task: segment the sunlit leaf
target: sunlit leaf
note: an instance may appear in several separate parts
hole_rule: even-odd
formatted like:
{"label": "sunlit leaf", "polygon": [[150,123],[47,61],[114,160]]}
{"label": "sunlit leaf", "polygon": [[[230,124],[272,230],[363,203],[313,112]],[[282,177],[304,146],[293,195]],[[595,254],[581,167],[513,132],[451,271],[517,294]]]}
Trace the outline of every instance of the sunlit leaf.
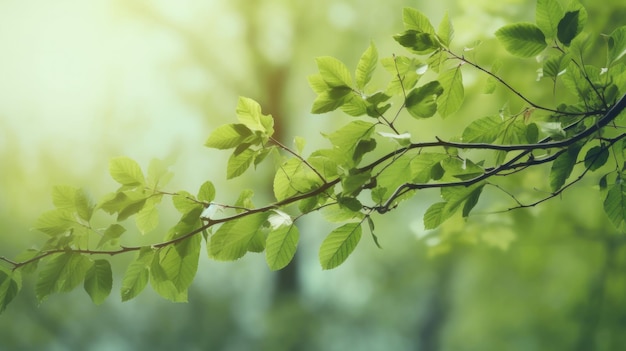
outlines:
{"label": "sunlit leaf", "polygon": [[117,157],[110,160],[109,169],[111,175],[114,180],[123,185],[132,186],[145,185],[145,179],[140,167],[137,162],[127,157],[121,156],[123,157]]}
{"label": "sunlit leaf", "polygon": [[266,243],[266,261],[270,269],[277,270],[284,268],[292,260],[296,250],[299,239],[299,233],[298,228],[294,225],[287,226],[282,226],[269,232]]}
{"label": "sunlit leaf", "polygon": [[608,39],[608,59],[610,64],[622,58],[626,53],[626,26],[622,26],[614,30],[611,34]]}
{"label": "sunlit leaf", "polygon": [[503,26],[495,33],[498,39],[507,51],[514,55],[522,57],[532,57],[537,55],[543,51],[547,46],[544,34],[536,25],[529,23],[517,23]]}
{"label": "sunlit leaf", "polygon": [[363,54],[360,59],[357,65],[355,75],[356,84],[358,89],[363,90],[370,81],[377,64],[378,58],[378,53],[376,48],[373,41]]}
{"label": "sunlit leaf", "polygon": [[433,34],[435,33],[434,27],[432,25],[428,17],[421,12],[413,8],[405,7],[403,10],[402,16],[405,29],[418,31],[421,32]]}
{"label": "sunlit leaf", "polygon": [[89,270],[93,263],[86,257],[80,254],[74,253],[65,253],[53,256],[41,269],[38,276],[35,289],[38,301],[42,301],[51,294],[59,292],[68,292],[72,290],[84,280],[86,272]]}
{"label": "sunlit leaf", "polygon": [[236,147],[241,144],[250,139],[253,134],[251,130],[244,124],[226,124],[228,125],[223,125],[215,129],[209,136],[204,145],[207,147],[219,149],[228,149]]}
{"label": "sunlit leaf", "polygon": [[438,106],[437,110],[442,117],[446,117],[457,111],[460,108],[464,98],[464,90],[461,70],[459,65],[456,68],[446,71],[439,75],[438,81],[443,89],[443,92],[437,101]]}
{"label": "sunlit leaf", "polygon": [[316,62],[320,74],[324,82],[331,88],[338,87],[348,87],[352,86],[352,80],[350,72],[343,62],[333,57],[327,56],[316,58]]}
{"label": "sunlit leaf", "polygon": [[564,14],[561,6],[558,0],[537,0],[535,17],[537,26],[538,26],[547,38],[552,38],[556,36],[558,24]]}
{"label": "sunlit leaf", "polygon": [[437,35],[443,45],[447,47],[449,46],[454,36],[454,29],[451,21],[449,17],[448,12],[446,12],[443,18],[440,23],[437,31]]}
{"label": "sunlit leaf", "polygon": [[256,233],[267,219],[269,213],[258,213],[235,220],[223,224],[212,236],[208,247],[209,255],[212,259],[223,261],[231,261],[243,257],[248,250],[250,242]]}
{"label": "sunlit leaf", "polygon": [[348,223],[332,231],[325,239],[320,247],[319,256],[320,262],[323,269],[332,269],[342,264],[353,251],[360,240],[362,233],[361,223]]}

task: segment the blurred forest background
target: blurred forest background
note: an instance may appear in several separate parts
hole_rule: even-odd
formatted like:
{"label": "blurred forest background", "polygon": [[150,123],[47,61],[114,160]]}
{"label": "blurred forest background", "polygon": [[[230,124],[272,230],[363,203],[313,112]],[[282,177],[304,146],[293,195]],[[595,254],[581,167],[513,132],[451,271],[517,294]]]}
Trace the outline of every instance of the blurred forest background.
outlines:
{"label": "blurred forest background", "polygon": [[[201,146],[212,129],[233,120],[238,95],[252,97],[277,118],[278,137],[287,143],[296,135],[306,138],[309,147],[325,142],[319,132],[328,132],[349,120],[342,113],[313,117],[309,112],[314,97],[305,77],[316,72],[315,56],[333,55],[352,67],[372,39],[383,57],[406,53],[390,36],[402,30],[401,9],[406,6],[416,7],[437,24],[447,10],[456,29],[454,50],[476,47],[465,54],[488,67],[497,56],[504,61],[502,75],[533,100],[546,105],[572,97],[552,95],[551,82],[537,82],[536,62],[513,61],[495,42],[493,32],[510,21],[533,21],[535,2],[518,0],[376,1],[199,0],[175,1],[106,0],[72,1],[3,0],[0,7],[0,255],[11,257],[44,241],[43,234],[29,230],[39,214],[51,207],[50,192],[54,184],[82,186],[97,197],[117,187],[108,175],[108,159],[125,154],[146,167],[151,158],[171,159],[175,176],[170,189],[195,191],[206,178],[218,185],[218,202],[231,203],[241,188],[253,187],[263,201],[269,201],[271,173],[263,169],[226,184],[225,178],[226,155]],[[38,307],[30,277],[21,293],[0,317],[0,349],[5,350],[562,350],[616,350],[626,343],[626,241],[605,218],[593,175],[562,196],[536,208],[489,215],[512,204],[498,193],[483,198],[468,223],[449,222],[435,232],[424,232],[420,217],[438,193],[426,193],[376,221],[382,251],[366,235],[348,261],[333,271],[322,271],[317,260],[318,245],[333,227],[315,214],[301,223],[301,240],[295,263],[280,272],[269,272],[262,255],[250,254],[235,263],[213,262],[204,255],[186,305],[168,302],[148,288],[136,299],[122,304],[119,295],[120,280],[129,257],[116,257],[114,291],[102,306],[94,306],[83,289],[50,297]],[[404,126],[418,139],[453,136],[472,119],[494,113],[506,104],[515,112],[524,105],[501,89],[489,96],[482,94],[485,77],[465,69],[466,100],[460,113],[442,122],[439,118]],[[588,31],[605,34],[624,24],[626,9],[622,0],[588,1],[582,1],[589,13]],[[502,182],[529,198],[541,197],[548,169],[537,169]],[[165,211],[161,215],[162,229],[176,220],[175,213]],[[137,242],[158,242],[159,231]],[[599,56],[586,58],[601,65],[604,51],[598,47]],[[383,88],[387,77],[380,71],[375,77]]]}

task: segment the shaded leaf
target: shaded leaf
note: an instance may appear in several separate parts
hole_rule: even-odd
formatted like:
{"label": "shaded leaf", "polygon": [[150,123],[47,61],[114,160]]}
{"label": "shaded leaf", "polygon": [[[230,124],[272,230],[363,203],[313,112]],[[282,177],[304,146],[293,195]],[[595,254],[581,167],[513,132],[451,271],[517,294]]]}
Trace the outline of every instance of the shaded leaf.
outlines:
{"label": "shaded leaf", "polygon": [[112,272],[110,264],[107,260],[101,260],[95,260],[93,264],[85,274],[84,288],[91,298],[95,305],[100,305],[109,295],[112,288]]}

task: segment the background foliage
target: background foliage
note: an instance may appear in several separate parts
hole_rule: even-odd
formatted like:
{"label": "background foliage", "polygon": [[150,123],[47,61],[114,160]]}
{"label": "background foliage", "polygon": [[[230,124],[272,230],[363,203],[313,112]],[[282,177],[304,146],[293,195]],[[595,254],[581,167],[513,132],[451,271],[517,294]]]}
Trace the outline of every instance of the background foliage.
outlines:
{"label": "background foliage", "polygon": [[[621,238],[604,216],[601,199],[592,188],[599,181],[592,177],[562,196],[538,208],[450,221],[436,232],[425,232],[418,218],[436,198],[409,201],[390,215],[377,218],[376,231],[384,250],[364,241],[346,263],[334,271],[320,273],[316,249],[332,228],[315,216],[301,227],[297,277],[267,271],[263,256],[253,256],[225,265],[201,259],[200,274],[190,288],[189,305],[169,305],[148,291],[123,305],[109,297],[101,307],[93,307],[84,293],[53,295],[37,309],[28,291],[65,290],[64,286],[34,287],[31,280],[0,318],[3,344],[13,349],[100,349],[124,347],[246,349],[260,344],[269,349],[344,349],[349,346],[364,349],[510,349],[549,348],[612,349],[619,344],[624,312]],[[231,121],[232,111],[238,95],[255,96],[272,115],[285,115],[283,135],[288,136],[307,130],[330,131],[347,121],[341,113],[328,119],[307,115],[314,97],[302,79],[317,69],[312,57],[330,55],[355,63],[372,38],[380,53],[398,53],[398,46],[386,46],[392,33],[402,32],[398,4],[389,4],[373,26],[370,12],[348,3],[320,4],[318,18],[309,9],[273,2],[259,3],[257,8],[222,5],[197,13],[228,13],[233,23],[212,23],[208,30],[190,14],[139,2],[114,8],[120,26],[146,26],[137,32],[161,44],[167,70],[157,69],[170,88],[161,91],[134,86],[134,92],[124,94],[115,90],[92,112],[73,110],[79,117],[106,115],[108,122],[63,138],[63,105],[51,98],[41,107],[51,124],[60,128],[56,136],[43,133],[42,140],[53,140],[55,145],[42,152],[32,138],[38,131],[14,139],[18,116],[37,116],[37,111],[20,111],[8,104],[1,113],[8,117],[2,152],[3,171],[3,231],[3,253],[10,257],[38,241],[22,234],[49,205],[39,200],[48,198],[52,183],[110,187],[103,166],[110,157],[125,154],[148,166],[150,158],[181,148],[174,169],[179,188],[198,189],[205,179],[222,179],[228,160],[206,160],[207,154],[195,151],[211,129]],[[490,37],[504,22],[533,20],[534,4],[492,4],[479,7],[460,4],[450,5],[459,43],[473,49],[476,38],[485,40],[469,55],[502,55],[502,76],[519,84],[534,101],[553,102],[549,80],[535,83],[535,63],[514,61]],[[465,77],[465,100],[458,125],[419,121],[401,125],[415,136],[458,135],[469,121],[490,112],[485,107],[506,101],[514,111],[519,103],[500,90],[491,96],[483,95],[483,79]],[[599,9],[587,3],[590,30],[609,33],[617,26],[621,7],[606,5]],[[546,180],[550,169],[539,169],[510,180],[508,188],[517,188],[529,201],[542,195],[532,189]],[[217,185],[217,190],[233,196],[223,202],[234,203],[244,181]],[[5,5],[9,9],[49,19],[51,9],[36,11],[26,5]],[[132,101],[145,99],[146,118],[133,121]],[[478,14],[495,26],[480,32],[468,19]],[[494,191],[477,211],[488,213],[500,197]],[[444,9],[419,8],[433,18],[442,18]],[[323,19],[346,37],[319,29]],[[58,90],[63,77],[52,75],[48,89]],[[94,148],[75,150],[82,137],[92,141]],[[120,275],[128,263],[122,259],[111,268]],[[307,149],[323,138],[306,134]],[[280,41],[255,27],[292,38]],[[247,40],[236,40],[209,33],[231,33]],[[162,222],[175,223],[177,214],[163,214]],[[129,160],[117,158],[113,164],[125,169]],[[22,96],[26,101],[38,101],[34,91]],[[131,76],[112,84],[127,88]],[[260,181],[256,194],[271,193]],[[164,110],[152,105],[165,95]],[[147,152],[132,148],[136,145],[149,145]],[[285,30],[276,18],[288,18]],[[61,72],[69,66],[51,62]],[[181,127],[178,141],[169,137]],[[78,40],[67,45],[78,47],[86,44]],[[126,47],[133,57],[140,49]],[[89,155],[99,149],[106,150],[96,157]],[[146,236],[145,243],[154,242],[156,237]],[[88,18],[87,7],[77,10]],[[10,72],[11,60],[2,65]],[[220,31],[218,24],[234,30]],[[175,42],[183,47],[165,48]],[[542,83],[546,91],[533,88]],[[293,45],[280,48],[285,41]]]}

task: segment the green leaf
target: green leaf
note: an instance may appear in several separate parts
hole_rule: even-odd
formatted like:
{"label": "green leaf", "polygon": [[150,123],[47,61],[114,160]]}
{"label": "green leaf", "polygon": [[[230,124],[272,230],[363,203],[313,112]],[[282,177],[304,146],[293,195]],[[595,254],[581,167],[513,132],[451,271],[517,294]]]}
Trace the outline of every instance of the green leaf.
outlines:
{"label": "green leaf", "polygon": [[434,34],[422,32],[414,30],[408,30],[402,33],[394,35],[393,38],[402,46],[408,49],[412,52],[416,54],[422,55],[431,53],[441,47]]}
{"label": "green leaf", "polygon": [[[445,221],[447,217],[444,218],[444,207],[446,206],[446,202],[437,202],[430,206],[425,213],[423,221],[424,223],[424,227],[426,230],[435,229]],[[448,215],[452,215],[449,212]]]}
{"label": "green leaf", "polygon": [[266,262],[271,270],[278,270],[284,268],[294,257],[299,239],[299,233],[298,229],[294,224],[289,226],[283,226],[269,232],[266,242]]}
{"label": "green leaf", "polygon": [[537,55],[545,49],[547,45],[544,34],[536,25],[529,23],[518,23],[502,26],[495,34],[498,39],[509,53],[521,57],[532,57]]}
{"label": "green leaf", "polygon": [[327,56],[316,58],[316,63],[321,76],[324,82],[331,88],[338,87],[350,87],[352,84],[352,80],[350,72],[343,62],[333,57]]}
{"label": "green leaf", "polygon": [[429,181],[432,177],[432,173],[433,167],[440,164],[442,160],[449,158],[449,155],[441,153],[424,153],[417,154],[411,161],[410,168],[410,173],[412,177],[414,182],[421,183],[425,183]]}
{"label": "green leaf", "polygon": [[446,12],[442,20],[439,25],[437,33],[438,38],[444,46],[449,47],[452,40],[454,36],[454,29],[452,23],[449,18],[448,12]]}
{"label": "green leaf", "polygon": [[319,74],[308,75],[307,79],[311,88],[316,94],[320,94],[330,89],[331,87],[327,84],[326,83],[322,77],[321,74],[317,73]]}
{"label": "green leaf", "polygon": [[215,199],[216,191],[214,186],[212,182],[210,181],[205,181],[201,186],[198,193],[197,199],[204,202],[208,203],[214,200]]}
{"label": "green leaf", "polygon": [[140,251],[137,256],[129,265],[122,281],[121,294],[122,301],[127,301],[137,296],[144,289],[148,282],[149,278],[149,269],[155,254],[155,251],[148,247],[143,247]]}
{"label": "green leaf", "polygon": [[555,56],[550,57],[544,62],[542,71],[544,77],[552,78],[554,80],[560,75],[564,73],[568,66],[571,61],[571,56],[567,54]]}
{"label": "green leaf", "polygon": [[559,190],[565,183],[567,179],[570,175],[576,163],[576,160],[581,148],[579,144],[574,144],[556,158],[552,165],[551,170],[549,177],[550,187],[553,192]]}
{"label": "green leaf", "polygon": [[611,34],[608,39],[608,58],[609,64],[611,64],[622,58],[626,53],[626,26],[622,26],[614,30]]}
{"label": "green leaf", "polygon": [[412,180],[413,169],[411,156],[406,155],[400,157],[395,160],[378,175],[376,179],[379,186],[387,189],[387,193],[383,197],[385,200],[401,185]]}
{"label": "green leaf", "polygon": [[607,162],[609,155],[608,148],[600,146],[595,146],[590,149],[586,153],[584,161],[585,167],[592,171],[596,170],[603,166]]}
{"label": "green leaf", "polygon": [[214,130],[209,136],[204,145],[206,147],[218,149],[228,149],[236,147],[245,142],[249,141],[253,135],[253,133],[245,124],[226,124],[228,125],[223,125]]}
{"label": "green leaf", "polygon": [[446,200],[445,205],[442,210],[441,218],[444,220],[449,218],[457,212],[463,204],[463,217],[467,216],[471,210],[476,204],[482,190],[484,186],[484,182],[480,182],[470,186],[459,186],[443,188],[441,190],[442,197]]}
{"label": "green leaf", "polygon": [[[160,264],[166,274],[168,280],[171,281],[179,293],[186,292],[188,288],[191,284],[196,274],[197,270],[202,238],[198,234],[174,245],[173,247],[163,250],[160,256]],[[170,300],[175,300],[169,297]]]}
{"label": "green leaf", "polygon": [[445,118],[458,110],[463,102],[464,94],[464,90],[460,66],[440,74],[438,79],[443,89],[443,92],[437,101],[438,105],[437,109],[440,115]]}
{"label": "green leaf", "polygon": [[[358,141],[369,138],[374,130],[374,124],[372,123],[358,120],[360,121],[352,121],[326,137],[331,141],[331,143],[343,152],[347,152],[347,151],[355,148]],[[354,153],[350,153],[351,156]]]}
{"label": "green leaf", "polygon": [[41,215],[40,215],[36,221],[34,228],[35,229],[40,231],[51,236],[56,236],[64,233],[68,231],[74,221],[73,217],[69,211],[64,209],[56,209],[45,212]]}
{"label": "green leaf", "polygon": [[557,27],[564,14],[563,9],[558,1],[559,0],[537,0],[536,11],[536,23],[547,38],[555,38],[557,31]]}
{"label": "green leaf", "polygon": [[444,89],[438,81],[432,81],[422,86],[411,90],[407,96],[405,104],[408,111],[414,118],[423,118],[432,117],[435,113],[437,109],[437,98],[444,93]]}
{"label": "green leaf", "polygon": [[464,130],[462,136],[463,142],[470,143],[493,143],[498,137],[502,130],[503,119],[498,116],[486,116],[473,121]]}
{"label": "green leaf", "polygon": [[446,175],[454,177],[463,180],[473,178],[484,173],[484,169],[468,159],[450,158],[451,157],[444,159],[441,163],[441,165],[444,170]]}
{"label": "green leaf", "polygon": [[86,273],[84,284],[84,288],[91,298],[94,304],[99,305],[109,296],[112,288],[112,272],[110,264],[107,260],[101,260],[96,260]]}
{"label": "green leaf", "polygon": [[84,190],[85,189],[78,189],[75,193],[74,203],[76,212],[79,217],[88,223],[90,221],[95,207],[92,201]]}
{"label": "green leaf", "polygon": [[616,228],[620,229],[622,224],[626,219],[626,185],[621,178],[618,178],[616,183],[610,188],[605,199],[603,205],[605,212],[609,218]]}
{"label": "green leaf", "polygon": [[427,16],[415,9],[407,7],[403,9],[403,21],[405,29],[409,30],[413,30],[426,33],[434,34],[435,31]]}
{"label": "green leaf", "polygon": [[18,293],[21,288],[21,274],[17,271],[9,271],[0,266],[0,314],[4,311],[9,303],[13,300]]}
{"label": "green leaf", "polygon": [[134,186],[145,185],[145,179],[140,167],[137,162],[127,157],[121,156],[123,157],[117,157],[110,160],[109,169],[111,175],[114,180],[123,185]]}
{"label": "green leaf", "polygon": [[248,169],[253,162],[256,154],[253,150],[247,148],[239,153],[234,152],[229,158],[227,165],[227,179],[231,179],[241,175]]}
{"label": "green leaf", "polygon": [[266,221],[270,213],[257,213],[242,218],[224,223],[212,236],[208,248],[209,256],[215,260],[226,261],[230,261],[238,259],[244,256],[247,251],[251,241],[257,232]]}
{"label": "green leaf", "polygon": [[463,217],[467,217],[471,211],[475,206],[478,202],[480,196],[482,192],[483,188],[481,185],[480,187],[478,187],[474,190],[468,195],[463,208],[462,215]]}
{"label": "green leaf", "polygon": [[59,209],[75,209],[76,192],[79,190],[77,188],[70,186],[61,185],[53,186],[52,193],[52,200],[55,207]]}
{"label": "green leaf", "polygon": [[342,177],[341,181],[342,187],[342,194],[347,195],[357,195],[362,189],[365,184],[371,180],[371,176],[370,172],[362,172],[350,175]]}
{"label": "green leaf", "polygon": [[239,97],[236,109],[236,112],[239,122],[246,126],[246,127],[252,131],[258,131],[268,136],[268,137],[272,135],[274,131],[273,127],[274,123],[273,118],[269,115],[263,115],[260,104],[252,99],[244,97]]}
{"label": "green leaf", "polygon": [[321,182],[320,178],[315,174],[301,161],[295,158],[291,158],[280,166],[275,175],[273,183],[273,190],[277,201],[281,201],[296,194],[307,192],[313,188],[317,184]]}
{"label": "green leaf", "polygon": [[112,224],[105,230],[103,235],[101,239],[97,245],[97,248],[99,248],[106,244],[114,241],[120,237],[126,230],[123,226],[120,225],[115,223],[116,224]]}
{"label": "green leaf", "polygon": [[368,83],[371,79],[374,71],[376,67],[378,59],[378,53],[373,41],[363,54],[360,59],[357,65],[355,75],[356,84],[358,89],[363,90]]}
{"label": "green leaf", "polygon": [[157,228],[159,221],[159,216],[158,211],[154,203],[154,198],[150,198],[145,204],[140,211],[138,211],[135,219],[136,225],[142,235],[143,235]]}
{"label": "green leaf", "polygon": [[169,171],[170,161],[166,161],[155,158],[151,160],[148,167],[147,178],[146,182],[148,186],[153,189],[160,189],[168,184],[171,180],[173,176],[173,173]]}
{"label": "green leaf", "polygon": [[361,223],[348,223],[332,231],[325,239],[320,247],[319,256],[320,262],[323,269],[331,269],[336,267],[343,263],[356,247],[361,238],[362,232]]}
{"label": "green leaf", "polygon": [[174,282],[170,280],[165,270],[161,264],[160,255],[156,255],[151,263],[149,272],[150,280],[153,290],[159,294],[160,296],[173,302],[187,302],[187,290],[179,291],[174,284]]}
{"label": "green leaf", "polygon": [[581,4],[576,4],[568,11],[565,14],[558,24],[557,29],[557,39],[566,46],[570,45],[573,39],[581,33],[587,21],[587,12]]}
{"label": "green leaf", "polygon": [[351,88],[344,86],[340,86],[338,87],[334,87],[319,94],[314,101],[311,112],[315,114],[319,114],[333,111],[338,108],[342,106],[347,100],[351,92],[352,92]]}
{"label": "green leaf", "polygon": [[68,292],[72,290],[84,280],[86,273],[93,264],[88,258],[80,254],[72,253],[64,253],[55,256],[48,261],[42,268],[38,276],[35,289],[37,298],[40,302],[52,293],[63,292]]}

